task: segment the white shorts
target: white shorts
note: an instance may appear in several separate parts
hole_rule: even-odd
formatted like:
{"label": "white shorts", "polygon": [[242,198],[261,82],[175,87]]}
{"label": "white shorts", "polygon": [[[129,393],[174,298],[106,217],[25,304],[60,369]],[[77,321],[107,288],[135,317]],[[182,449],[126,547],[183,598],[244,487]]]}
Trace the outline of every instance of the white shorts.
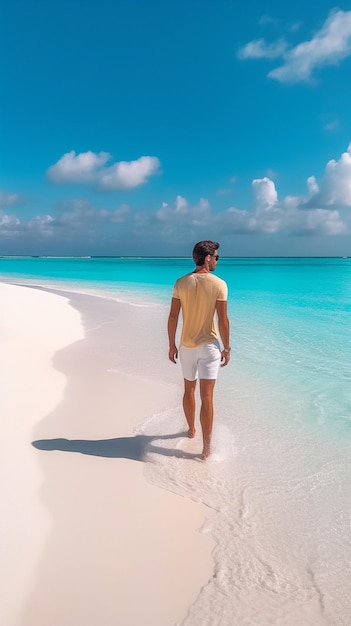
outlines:
{"label": "white shorts", "polygon": [[218,372],[221,360],[221,355],[219,343],[217,341],[213,343],[202,344],[201,346],[194,348],[188,348],[181,345],[179,351],[180,361],[184,379],[191,381],[198,379],[196,378],[202,379],[213,380],[217,379]]}

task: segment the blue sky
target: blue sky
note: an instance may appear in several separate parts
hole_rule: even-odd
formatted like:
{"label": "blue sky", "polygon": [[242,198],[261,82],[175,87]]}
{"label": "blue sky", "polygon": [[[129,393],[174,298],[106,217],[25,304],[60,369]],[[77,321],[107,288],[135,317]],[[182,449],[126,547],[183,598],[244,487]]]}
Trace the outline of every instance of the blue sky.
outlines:
{"label": "blue sky", "polygon": [[209,238],[220,242],[224,256],[350,256],[351,250],[351,3],[318,2],[318,8],[302,0],[294,3],[220,0],[62,0],[0,0],[1,73],[0,78],[0,254],[90,255],[188,255],[196,241]]}

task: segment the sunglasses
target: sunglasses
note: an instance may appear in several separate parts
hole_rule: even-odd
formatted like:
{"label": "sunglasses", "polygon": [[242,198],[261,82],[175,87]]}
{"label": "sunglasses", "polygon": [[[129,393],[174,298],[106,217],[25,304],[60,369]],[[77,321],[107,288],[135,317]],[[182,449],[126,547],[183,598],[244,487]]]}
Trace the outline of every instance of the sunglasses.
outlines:
{"label": "sunglasses", "polygon": [[219,256],[218,254],[212,254],[214,255],[210,255],[214,257],[216,261],[218,261],[220,257]]}

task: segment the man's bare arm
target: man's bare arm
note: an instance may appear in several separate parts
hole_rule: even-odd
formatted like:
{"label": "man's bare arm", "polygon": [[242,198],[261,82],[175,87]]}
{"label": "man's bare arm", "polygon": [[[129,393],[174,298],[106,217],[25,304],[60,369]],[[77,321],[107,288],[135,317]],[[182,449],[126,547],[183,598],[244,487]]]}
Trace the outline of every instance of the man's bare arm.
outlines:
{"label": "man's bare arm", "polygon": [[224,350],[221,352],[222,358],[222,366],[227,365],[230,359],[230,325],[227,313],[227,301],[223,301],[217,300],[216,305],[216,309],[218,317],[218,327]]}
{"label": "man's bare arm", "polygon": [[175,339],[178,322],[181,305],[179,298],[172,298],[170,311],[168,321],[168,328],[169,350],[169,358],[173,363],[177,363],[175,359],[178,357],[178,350],[175,343]]}

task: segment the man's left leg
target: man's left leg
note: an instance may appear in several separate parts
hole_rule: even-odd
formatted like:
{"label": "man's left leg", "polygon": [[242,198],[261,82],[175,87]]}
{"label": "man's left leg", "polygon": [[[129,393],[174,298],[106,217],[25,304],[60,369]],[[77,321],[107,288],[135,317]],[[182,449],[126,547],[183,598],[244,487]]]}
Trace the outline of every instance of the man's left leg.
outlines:
{"label": "man's left leg", "polygon": [[184,412],[188,425],[188,433],[189,438],[195,438],[195,396],[196,380],[191,380],[184,379],[184,384],[183,407]]}
{"label": "man's left leg", "polygon": [[200,379],[200,395],[201,399],[200,420],[202,428],[203,440],[203,448],[202,457],[205,461],[210,454],[210,449],[213,421],[213,416],[214,412],[213,407],[213,394],[216,381],[215,379]]}

